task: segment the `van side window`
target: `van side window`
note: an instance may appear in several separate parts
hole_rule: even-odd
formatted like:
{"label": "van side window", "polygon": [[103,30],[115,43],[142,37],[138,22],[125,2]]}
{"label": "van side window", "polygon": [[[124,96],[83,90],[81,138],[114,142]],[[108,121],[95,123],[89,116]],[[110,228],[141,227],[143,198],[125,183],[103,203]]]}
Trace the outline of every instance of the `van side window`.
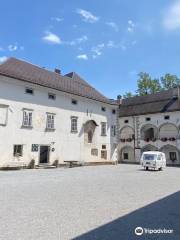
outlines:
{"label": "van side window", "polygon": [[162,155],[158,155],[157,158],[157,160],[161,160],[162,159]]}

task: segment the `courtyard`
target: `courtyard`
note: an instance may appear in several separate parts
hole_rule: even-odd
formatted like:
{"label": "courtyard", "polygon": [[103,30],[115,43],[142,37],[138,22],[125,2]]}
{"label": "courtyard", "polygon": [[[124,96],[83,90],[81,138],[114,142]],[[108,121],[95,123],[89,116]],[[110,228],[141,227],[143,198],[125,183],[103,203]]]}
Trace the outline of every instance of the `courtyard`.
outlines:
{"label": "courtyard", "polygon": [[[115,166],[111,165],[101,166],[49,169],[10,171],[0,171],[0,239],[5,240],[36,240],[93,239],[121,239],[125,240],[138,239],[180,239],[180,168],[167,167],[164,171],[143,171],[139,165],[131,165],[122,164]],[[174,230],[172,234],[148,234],[137,237],[134,233],[134,229],[138,226],[151,229],[165,228]]]}

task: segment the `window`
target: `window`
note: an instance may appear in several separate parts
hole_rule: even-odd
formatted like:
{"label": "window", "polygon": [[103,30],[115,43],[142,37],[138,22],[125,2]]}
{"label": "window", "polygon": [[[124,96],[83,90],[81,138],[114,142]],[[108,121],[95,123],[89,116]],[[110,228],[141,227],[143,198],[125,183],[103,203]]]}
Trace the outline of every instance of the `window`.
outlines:
{"label": "window", "polygon": [[146,121],[150,121],[151,119],[152,118],[148,117],[147,116]]}
{"label": "window", "polygon": [[114,109],[112,109],[112,114],[116,114],[116,110]]}
{"label": "window", "polygon": [[93,135],[92,131],[90,129],[88,132],[88,143],[92,143]]}
{"label": "window", "polygon": [[170,117],[171,116],[167,115],[165,116],[164,117],[165,121],[166,120],[170,119]]}
{"label": "window", "polygon": [[176,152],[169,152],[169,156],[171,161],[173,161],[177,160],[177,156]]}
{"label": "window", "polygon": [[47,120],[46,125],[46,129],[53,130],[55,128],[54,123],[55,114],[49,113],[47,113]]}
{"label": "window", "polygon": [[71,119],[71,132],[76,133],[77,131],[77,120],[78,118],[74,116],[72,116]]}
{"label": "window", "polygon": [[101,109],[104,113],[106,110],[106,108],[105,107],[101,107]]}
{"label": "window", "polygon": [[111,128],[111,135],[112,137],[116,136],[116,125],[112,125]]}
{"label": "window", "polygon": [[18,157],[23,155],[23,145],[14,145],[13,156]]}
{"label": "window", "polygon": [[23,121],[22,126],[25,127],[32,127],[32,110],[23,110]]}
{"label": "window", "polygon": [[48,98],[52,100],[55,100],[56,99],[56,95],[51,93],[48,93]]}
{"label": "window", "polygon": [[107,159],[107,151],[106,150],[102,150],[101,153],[101,158],[103,159]]}
{"label": "window", "polygon": [[124,123],[128,123],[130,121],[126,119],[125,121],[124,119]]}
{"label": "window", "polygon": [[106,136],[106,122],[101,122],[101,134],[102,136]]}
{"label": "window", "polygon": [[98,149],[91,149],[91,155],[96,156],[98,156]]}
{"label": "window", "polygon": [[0,104],[0,126],[6,126],[7,125],[8,115],[8,107],[9,106]]}
{"label": "window", "polygon": [[124,160],[128,160],[129,158],[128,153],[125,153],[123,154]]}
{"label": "window", "polygon": [[34,90],[31,88],[26,88],[25,91],[26,95],[27,94],[33,95],[34,94]]}
{"label": "window", "polygon": [[73,105],[77,105],[77,101],[78,100],[72,99],[72,101],[71,101]]}
{"label": "window", "polygon": [[106,145],[102,145],[102,149],[106,149]]}

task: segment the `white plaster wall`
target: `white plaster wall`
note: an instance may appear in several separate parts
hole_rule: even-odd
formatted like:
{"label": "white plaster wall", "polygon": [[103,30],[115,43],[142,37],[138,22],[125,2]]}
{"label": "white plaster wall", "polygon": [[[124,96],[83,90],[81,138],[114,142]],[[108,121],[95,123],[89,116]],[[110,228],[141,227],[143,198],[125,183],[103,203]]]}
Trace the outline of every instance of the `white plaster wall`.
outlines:
{"label": "white plaster wall", "polygon": [[[163,142],[160,140],[153,142],[152,141],[146,142],[142,140],[140,140],[140,148],[142,148],[147,145],[149,144],[154,146],[158,148],[159,149],[169,144],[175,147],[180,151],[180,111],[176,111],[174,112],[158,113],[138,116],[140,125],[139,124],[139,129],[141,129],[144,125],[149,124],[155,125],[158,129],[159,138],[160,137],[171,137],[174,135],[173,134],[177,137],[176,141],[169,141]],[[123,117],[119,118],[118,123],[120,127],[120,129],[126,126],[130,126],[134,129],[134,123],[133,116],[129,116],[131,117]],[[135,160],[133,161],[140,161],[140,150],[136,148],[135,153]],[[130,144],[128,143],[129,144],[119,142],[118,145],[118,149],[122,149],[125,146]],[[163,117],[167,115],[171,116],[169,120],[165,120]],[[166,123],[170,123],[176,126],[176,128],[171,125],[163,125]],[[146,121],[147,116],[148,117],[152,118],[151,119],[150,121]],[[128,123],[124,123],[125,119],[126,120],[130,121]],[[136,132],[136,128],[135,131],[135,138],[137,138]],[[165,130],[164,132],[160,132],[160,128],[161,130]],[[178,135],[177,133],[178,130]]]}
{"label": "white plaster wall", "polygon": [[[112,115],[112,109],[116,108],[116,106],[109,105],[85,98],[54,90],[2,76],[0,76],[0,104],[4,104],[9,105],[8,110],[8,120],[6,126],[0,126],[0,165],[3,165],[10,161],[16,161],[13,156],[13,144],[24,144],[23,155],[19,160],[23,162],[28,163],[31,159],[35,159],[37,165],[39,161],[39,152],[31,152],[31,144],[50,145],[51,148],[55,148],[54,152],[50,151],[50,162],[53,163],[53,161],[57,159],[61,162],[65,160],[74,160],[90,162],[91,161],[101,161],[100,154],[102,143],[106,145],[108,156],[107,160],[111,160],[115,150],[114,145],[116,138],[110,135],[111,125],[116,125],[116,115]],[[94,144],[85,145],[84,142],[83,125],[86,121],[91,119],[96,121],[99,126],[96,129],[96,140]],[[33,129],[27,129],[21,128],[23,119],[22,112],[23,108],[33,109]],[[46,132],[46,112],[55,113],[55,132]],[[71,133],[71,116],[78,116],[78,133]],[[101,136],[101,122],[107,122],[107,136]],[[34,96],[25,94],[25,87],[30,87],[34,89]],[[91,157],[91,148],[94,147],[98,148],[98,157]],[[48,99],[48,92],[56,94],[56,99],[55,101]],[[72,105],[71,100],[73,98],[79,101],[77,105]],[[106,106],[106,112],[102,112],[101,107]]]}

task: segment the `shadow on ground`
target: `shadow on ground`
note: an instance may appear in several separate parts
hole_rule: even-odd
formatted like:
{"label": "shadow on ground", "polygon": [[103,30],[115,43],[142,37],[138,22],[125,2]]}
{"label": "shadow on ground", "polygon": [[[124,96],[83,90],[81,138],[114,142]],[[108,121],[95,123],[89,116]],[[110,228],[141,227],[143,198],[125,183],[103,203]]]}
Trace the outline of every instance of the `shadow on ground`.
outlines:
{"label": "shadow on ground", "polygon": [[[146,239],[167,240],[165,239],[171,240],[175,239],[180,240],[180,191],[175,193],[155,202],[126,215],[106,224],[73,239],[80,240],[114,240],[118,239],[123,240]],[[143,228],[154,229],[173,229],[174,233],[160,234],[144,234],[140,236],[135,236],[134,229],[138,226]]]}

